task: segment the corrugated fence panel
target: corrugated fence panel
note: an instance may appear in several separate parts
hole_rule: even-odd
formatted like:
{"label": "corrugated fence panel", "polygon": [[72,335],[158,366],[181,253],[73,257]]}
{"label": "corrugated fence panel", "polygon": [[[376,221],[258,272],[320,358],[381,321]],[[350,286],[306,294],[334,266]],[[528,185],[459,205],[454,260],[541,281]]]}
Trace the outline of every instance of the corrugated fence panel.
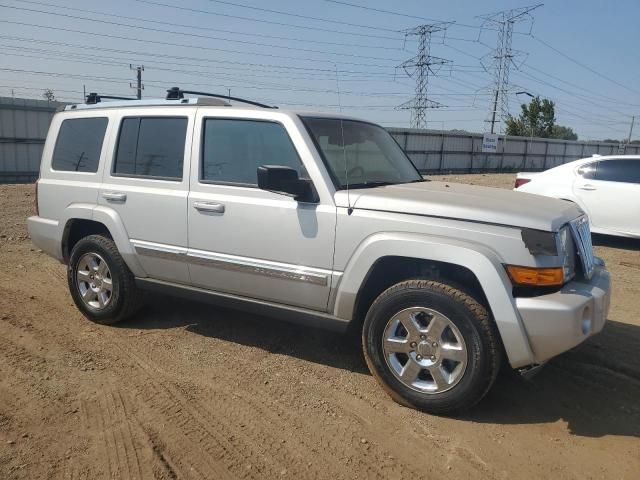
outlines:
{"label": "corrugated fence panel", "polygon": [[33,181],[37,178],[43,146],[51,120],[57,108],[63,104],[56,102],[49,102],[42,100],[0,97],[0,183]]}

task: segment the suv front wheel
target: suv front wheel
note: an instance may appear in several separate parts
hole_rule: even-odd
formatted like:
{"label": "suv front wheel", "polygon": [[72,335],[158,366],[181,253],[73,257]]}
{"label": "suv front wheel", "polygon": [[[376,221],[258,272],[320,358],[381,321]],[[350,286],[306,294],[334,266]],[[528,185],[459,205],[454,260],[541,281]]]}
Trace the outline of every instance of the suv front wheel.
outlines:
{"label": "suv front wheel", "polygon": [[101,324],[113,324],[124,320],[133,314],[138,308],[140,304],[140,294],[136,286],[134,277],[121,256],[114,242],[109,238],[99,235],[90,235],[79,240],[72,249],[67,270],[67,276],[70,292],[77,307],[89,320]]}
{"label": "suv front wheel", "polygon": [[437,414],[452,414],[470,408],[484,396],[494,382],[501,363],[502,351],[497,330],[486,308],[465,292],[444,283],[428,280],[410,280],[396,284],[385,291],[374,301],[366,317],[363,332],[363,345],[366,361],[373,375],[394,400],[404,405]]}

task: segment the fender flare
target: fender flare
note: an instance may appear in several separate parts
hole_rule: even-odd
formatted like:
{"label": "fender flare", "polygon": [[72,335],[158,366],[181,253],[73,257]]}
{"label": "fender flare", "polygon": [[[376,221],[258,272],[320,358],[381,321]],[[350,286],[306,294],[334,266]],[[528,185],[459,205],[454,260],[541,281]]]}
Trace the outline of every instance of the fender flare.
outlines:
{"label": "fender flare", "polygon": [[448,238],[418,234],[388,232],[375,234],[365,239],[357,248],[346,266],[337,290],[333,314],[338,318],[352,319],[358,293],[373,265],[383,257],[395,256],[437,261],[458,265],[469,269],[476,277],[485,294],[504,345],[510,364],[515,368],[532,364],[534,359],[528,338],[514,299],[510,293],[512,286],[498,254],[485,246]]}
{"label": "fender flare", "polygon": [[102,224],[107,228],[123,259],[129,268],[136,277],[146,277],[147,275],[137,259],[134,249],[130,242],[125,226],[117,212],[108,207],[99,205],[91,204],[76,203],[68,205],[64,212],[64,218],[61,219],[60,226],[59,238],[63,238],[64,231],[69,221],[78,219],[91,220]]}

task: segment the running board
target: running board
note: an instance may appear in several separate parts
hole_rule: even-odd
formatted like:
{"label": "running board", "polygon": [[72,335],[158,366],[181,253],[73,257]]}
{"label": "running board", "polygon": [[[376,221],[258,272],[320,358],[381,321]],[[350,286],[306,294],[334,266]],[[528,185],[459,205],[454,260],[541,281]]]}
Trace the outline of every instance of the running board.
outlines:
{"label": "running board", "polygon": [[313,311],[297,307],[273,303],[262,300],[252,299],[231,294],[216,292],[196,287],[181,285],[154,279],[144,278],[136,278],[136,285],[143,290],[169,295],[211,304],[221,307],[239,310],[258,315],[270,317],[289,322],[343,333],[347,331],[350,322],[325,313]]}

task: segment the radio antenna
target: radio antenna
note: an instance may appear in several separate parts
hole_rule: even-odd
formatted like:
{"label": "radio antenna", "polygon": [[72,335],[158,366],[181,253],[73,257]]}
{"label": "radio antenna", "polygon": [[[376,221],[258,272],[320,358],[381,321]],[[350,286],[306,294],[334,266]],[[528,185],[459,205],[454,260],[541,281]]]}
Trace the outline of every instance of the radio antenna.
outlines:
{"label": "radio antenna", "polygon": [[[350,201],[350,195],[347,160],[345,140],[344,131],[343,119],[340,117],[341,136],[342,144],[346,186],[348,208],[347,211],[348,215],[351,215],[353,211]],[[337,64],[334,64],[336,77],[337,96],[338,102],[339,112],[342,113],[341,100],[340,90],[338,69]]]}

